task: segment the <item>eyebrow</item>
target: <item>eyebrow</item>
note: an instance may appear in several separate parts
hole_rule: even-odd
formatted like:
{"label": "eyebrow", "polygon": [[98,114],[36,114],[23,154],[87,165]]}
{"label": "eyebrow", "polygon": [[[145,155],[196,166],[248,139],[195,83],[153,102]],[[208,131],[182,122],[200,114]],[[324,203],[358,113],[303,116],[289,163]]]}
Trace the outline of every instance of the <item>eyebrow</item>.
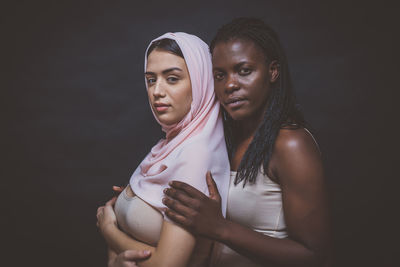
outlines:
{"label": "eyebrow", "polygon": [[[251,64],[251,62],[246,61],[242,61],[238,63],[233,66],[235,69],[239,68],[245,64]],[[214,66],[213,71],[224,71],[224,68],[218,67],[219,66],[215,67]]]}
{"label": "eyebrow", "polygon": [[[162,71],[162,74],[166,74],[173,71],[180,71],[182,72],[183,70],[177,67],[172,67],[174,68],[170,68]],[[155,75],[155,73],[153,72],[146,72],[143,74],[148,75]]]}

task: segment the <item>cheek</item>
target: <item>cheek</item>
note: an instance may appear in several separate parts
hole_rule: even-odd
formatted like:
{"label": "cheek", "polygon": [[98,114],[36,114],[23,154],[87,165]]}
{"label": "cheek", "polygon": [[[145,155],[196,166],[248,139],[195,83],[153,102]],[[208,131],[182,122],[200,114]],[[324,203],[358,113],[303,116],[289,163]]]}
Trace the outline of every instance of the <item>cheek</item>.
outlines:
{"label": "cheek", "polygon": [[185,101],[186,105],[186,113],[190,111],[192,102],[192,94],[191,87],[190,89],[186,94],[185,99],[186,97]]}
{"label": "cheek", "polygon": [[192,100],[192,92],[190,84],[189,87],[186,85],[176,91],[179,91],[179,94],[176,94],[173,96],[175,104],[177,105],[179,112],[179,113],[183,113],[185,114],[190,111]]}
{"label": "cheek", "polygon": [[261,102],[264,102],[268,96],[269,94],[270,89],[270,85],[268,81],[264,78],[260,78],[256,79],[253,79],[248,81],[248,88],[251,88],[251,92],[252,98],[256,99]]}
{"label": "cheek", "polygon": [[152,102],[153,96],[151,89],[148,89],[147,92],[148,98],[150,102]]}
{"label": "cheek", "polygon": [[185,95],[186,102],[189,102],[190,104],[189,103],[189,107],[192,101],[192,90],[190,86],[189,89],[186,90]]}
{"label": "cheek", "polygon": [[223,96],[224,88],[223,90],[223,85],[219,83],[216,83],[215,81],[214,86],[214,91],[218,100],[221,102]]}
{"label": "cheek", "polygon": [[180,104],[180,108],[179,109],[181,114],[186,114],[190,111],[191,107],[192,99],[191,100],[191,95],[186,95],[181,98],[178,104]]}

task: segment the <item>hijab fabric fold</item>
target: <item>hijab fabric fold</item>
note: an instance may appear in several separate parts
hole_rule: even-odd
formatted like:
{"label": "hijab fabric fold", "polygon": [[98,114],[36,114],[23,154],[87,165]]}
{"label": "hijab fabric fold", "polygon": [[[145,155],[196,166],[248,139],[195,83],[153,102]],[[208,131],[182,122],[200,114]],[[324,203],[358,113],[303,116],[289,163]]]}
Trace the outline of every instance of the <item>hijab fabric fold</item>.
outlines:
{"label": "hijab fabric fold", "polygon": [[207,171],[211,171],[221,196],[223,216],[226,214],[226,204],[230,175],[229,162],[224,137],[220,106],[215,96],[210,52],[207,44],[196,36],[180,32],[175,33],[167,33],[153,40],[145,51],[145,72],[147,65],[147,51],[153,42],[163,39],[171,39],[176,41],[182,52],[189,72],[192,89],[192,99],[191,108],[187,115],[178,123],[171,125],[165,125],[159,121],[152,110],[153,114],[167,136],[158,142],[140,164],[131,177],[130,185],[136,195],[163,213],[166,208],[162,201],[164,195],[163,190],[168,187],[168,182],[174,180],[186,182],[205,194],[209,195],[205,177]]}

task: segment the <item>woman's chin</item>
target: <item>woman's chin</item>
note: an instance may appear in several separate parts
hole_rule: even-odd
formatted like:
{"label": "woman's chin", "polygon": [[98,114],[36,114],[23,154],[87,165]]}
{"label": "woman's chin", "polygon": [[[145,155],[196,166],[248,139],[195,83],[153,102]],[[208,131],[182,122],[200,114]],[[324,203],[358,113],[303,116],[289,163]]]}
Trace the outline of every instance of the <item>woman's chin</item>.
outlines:
{"label": "woman's chin", "polygon": [[157,116],[159,122],[164,125],[169,126],[176,124],[176,123],[180,121],[173,118],[171,118],[165,114],[160,115],[162,116]]}
{"label": "woman's chin", "polygon": [[156,111],[156,116],[159,122],[162,124],[167,126],[171,126],[178,123],[182,120],[183,120],[187,113],[185,114],[178,114],[171,112],[157,113]]}
{"label": "woman's chin", "polygon": [[228,110],[228,113],[231,118],[235,121],[241,121],[246,119],[249,118],[248,114],[242,110],[238,109],[240,110]]}

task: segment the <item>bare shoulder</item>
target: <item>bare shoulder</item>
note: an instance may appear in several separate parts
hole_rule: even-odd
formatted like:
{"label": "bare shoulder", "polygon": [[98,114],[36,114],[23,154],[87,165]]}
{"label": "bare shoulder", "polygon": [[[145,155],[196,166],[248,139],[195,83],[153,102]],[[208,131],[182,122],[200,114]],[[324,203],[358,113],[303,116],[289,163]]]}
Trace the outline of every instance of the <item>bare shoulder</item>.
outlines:
{"label": "bare shoulder", "polygon": [[294,153],[294,154],[307,152],[311,153],[315,153],[319,154],[319,149],[312,135],[308,131],[303,128],[298,128],[294,129],[290,128],[284,128],[279,131],[275,144],[275,148],[274,152],[281,155],[289,153],[290,154]]}
{"label": "bare shoulder", "polygon": [[301,183],[302,185],[306,185],[305,181],[312,181],[319,180],[323,175],[323,170],[321,156],[318,147],[311,134],[303,128],[298,128],[296,129],[281,129],[277,137],[271,161],[271,169],[277,180],[283,183]]}

